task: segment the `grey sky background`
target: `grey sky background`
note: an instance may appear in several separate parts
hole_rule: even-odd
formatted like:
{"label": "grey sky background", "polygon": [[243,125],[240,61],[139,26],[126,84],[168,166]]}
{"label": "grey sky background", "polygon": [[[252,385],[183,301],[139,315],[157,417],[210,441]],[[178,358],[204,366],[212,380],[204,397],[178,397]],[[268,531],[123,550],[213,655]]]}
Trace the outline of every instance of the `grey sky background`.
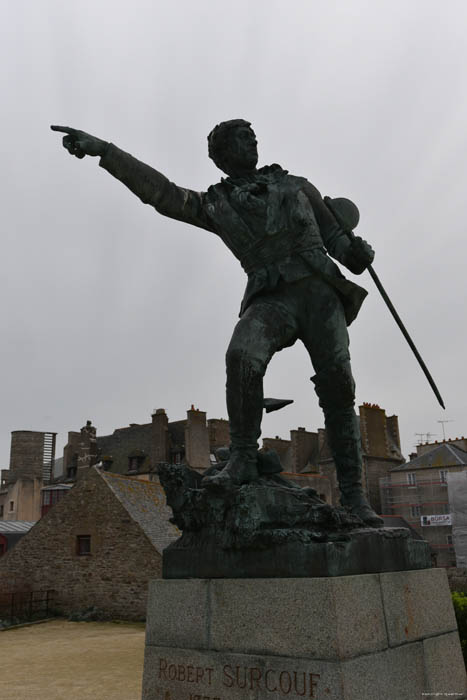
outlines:
{"label": "grey sky background", "polygon": [[[260,165],[278,162],[294,174],[305,176],[325,195],[351,197],[361,209],[359,231],[376,249],[375,267],[437,382],[448,409],[443,412],[367,273],[354,279],[371,292],[350,332],[353,369],[357,384],[357,402],[369,401],[399,415],[404,454],[410,453],[420,432],[442,439],[441,418],[456,421],[446,425],[447,437],[467,434],[465,284],[467,155],[467,5],[464,0],[288,0],[104,1],[12,0],[1,5],[2,180],[1,343],[0,467],[8,467],[11,429],[58,431],[58,457],[69,430],[78,430],[89,417],[102,435],[133,422],[147,422],[154,407],[165,407],[171,420],[181,419],[192,403],[213,417],[226,417],[224,390],[224,354],[236,319],[246,279],[238,262],[213,234],[160,216],[99,168],[97,159],[76,160],[61,147],[61,136],[48,130],[51,123],[74,126],[111,141],[160,170],[178,184],[202,191],[222,176],[207,156],[206,133],[221,120],[241,117],[251,120],[259,141]],[[304,348],[299,344],[274,357],[266,376],[265,394],[295,400],[295,405],[264,418],[263,435],[285,437],[298,425],[314,430],[324,425],[310,379],[313,372]]]}

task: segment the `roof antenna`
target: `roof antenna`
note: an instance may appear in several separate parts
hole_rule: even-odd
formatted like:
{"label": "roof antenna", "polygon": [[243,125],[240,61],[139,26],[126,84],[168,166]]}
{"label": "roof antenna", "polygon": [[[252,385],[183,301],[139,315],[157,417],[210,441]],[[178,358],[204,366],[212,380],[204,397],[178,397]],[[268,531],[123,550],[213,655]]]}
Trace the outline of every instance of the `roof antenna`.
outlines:
{"label": "roof antenna", "polygon": [[452,422],[456,422],[453,420],[438,420],[437,422],[441,424],[442,424],[443,435],[443,439],[445,442],[445,429],[444,424],[447,423]]}

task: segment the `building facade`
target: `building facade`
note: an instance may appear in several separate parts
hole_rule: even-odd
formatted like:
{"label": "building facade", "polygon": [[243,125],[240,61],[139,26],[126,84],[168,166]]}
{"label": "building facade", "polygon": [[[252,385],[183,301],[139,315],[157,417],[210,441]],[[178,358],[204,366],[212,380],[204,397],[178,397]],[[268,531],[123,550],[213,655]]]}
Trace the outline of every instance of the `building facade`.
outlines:
{"label": "building facade", "polygon": [[456,560],[453,539],[451,506],[448,493],[448,475],[467,470],[467,452],[458,445],[466,446],[464,438],[454,440],[447,440],[440,443],[431,443],[418,446],[416,455],[408,462],[393,468],[388,475],[380,480],[381,498],[384,513],[398,515],[404,518],[429,543],[432,550],[434,563],[438,566],[456,566]]}
{"label": "building facade", "polygon": [[[183,420],[170,421],[164,409],[160,408],[153,412],[150,422],[141,424],[131,423],[126,427],[115,429],[111,435],[98,435],[90,420],[78,431],[69,431],[62,459],[56,461],[57,470],[51,480],[50,454],[45,451],[52,434],[55,447],[55,434],[37,433],[30,431],[13,431],[10,470],[3,473],[3,487],[0,491],[0,519],[37,520],[68,493],[71,486],[97,464],[106,472],[134,477],[140,480],[157,481],[157,467],[160,462],[183,463],[201,472],[217,462],[216,451],[230,443],[228,420],[222,419],[208,419],[205,412],[191,406]],[[303,426],[290,431],[289,440],[276,437],[263,439],[262,450],[275,450],[281,459],[285,476],[302,486],[312,487],[324,501],[338,506],[340,497],[334,464],[327,440],[326,430],[308,431]],[[401,451],[397,416],[389,416],[377,405],[365,403],[359,407],[363,458],[363,486],[374,509],[382,513],[379,484],[380,477],[387,475],[390,469],[404,461]]]}
{"label": "building facade", "polygon": [[53,468],[55,452],[56,433],[18,430],[12,432],[9,469],[1,471],[0,494],[0,520],[23,521],[36,521],[40,518],[41,508],[41,490],[44,485],[50,483],[53,477]]}
{"label": "building facade", "polygon": [[158,484],[103,472],[91,466],[76,483],[65,498],[57,503],[9,550],[0,558],[0,590],[4,593],[55,590],[54,605],[59,613],[66,615],[94,607],[103,618],[136,620],[145,619],[147,599],[147,584],[150,579],[162,577],[162,550],[179,535],[178,529],[168,521],[171,515],[161,488]]}

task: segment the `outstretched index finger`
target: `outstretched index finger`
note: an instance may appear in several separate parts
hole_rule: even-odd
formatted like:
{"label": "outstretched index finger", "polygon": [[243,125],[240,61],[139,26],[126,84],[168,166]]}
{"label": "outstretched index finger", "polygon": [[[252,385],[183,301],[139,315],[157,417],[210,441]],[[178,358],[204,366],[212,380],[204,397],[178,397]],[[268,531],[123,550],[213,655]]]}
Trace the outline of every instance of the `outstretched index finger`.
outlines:
{"label": "outstretched index finger", "polygon": [[60,132],[72,135],[76,134],[78,130],[70,127],[64,126],[54,125],[50,125],[51,130]]}

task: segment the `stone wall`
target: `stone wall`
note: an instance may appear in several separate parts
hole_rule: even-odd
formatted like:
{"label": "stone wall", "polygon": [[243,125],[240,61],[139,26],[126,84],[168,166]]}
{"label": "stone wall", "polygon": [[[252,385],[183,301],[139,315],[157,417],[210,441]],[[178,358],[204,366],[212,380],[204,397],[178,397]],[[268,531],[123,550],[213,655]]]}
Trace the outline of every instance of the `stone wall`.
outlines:
{"label": "stone wall", "polygon": [[43,485],[42,479],[38,478],[20,478],[12,484],[4,491],[0,495],[0,505],[3,505],[3,520],[14,521],[36,521],[40,519],[41,515],[41,489]]}
{"label": "stone wall", "polygon": [[[55,505],[14,548],[0,559],[0,590],[7,592],[27,584],[29,589],[38,590],[53,589],[57,592],[56,607],[65,615],[94,606],[107,618],[136,620],[145,618],[148,580],[161,577],[162,559],[141,529],[128,513],[98,473],[91,468],[63,500]],[[87,535],[91,537],[91,551],[89,555],[77,555],[77,537]]]}
{"label": "stone wall", "polygon": [[467,569],[454,567],[450,567],[446,569],[448,577],[449,586],[451,591],[455,591],[462,592],[467,594]]}
{"label": "stone wall", "polygon": [[33,478],[35,477],[42,478],[43,463],[44,455],[44,433],[36,431],[19,431],[12,431],[10,454],[10,464],[8,478],[8,482],[11,483],[22,477]]}
{"label": "stone wall", "polygon": [[187,411],[187,420],[185,430],[185,454],[187,464],[194,469],[203,470],[210,466],[210,451],[208,431],[206,420],[206,412],[196,409],[193,407]]}
{"label": "stone wall", "polygon": [[[376,457],[390,457],[387,435],[387,430],[385,410],[376,405],[372,405],[365,403],[359,407],[360,421],[360,427],[363,450],[366,454]],[[393,423],[391,428],[395,429]]]}
{"label": "stone wall", "polygon": [[299,427],[298,429],[290,431],[292,456],[293,471],[299,473],[311,465],[315,466],[319,455],[319,437],[317,433],[306,431],[304,427]]}
{"label": "stone wall", "polygon": [[283,439],[278,436],[274,438],[263,438],[262,443],[263,449],[268,450],[275,450],[279,457],[284,471],[289,472],[296,472],[292,459],[291,450],[291,441]]}
{"label": "stone wall", "polygon": [[164,408],[157,408],[152,415],[152,429],[151,452],[151,465],[152,469],[155,469],[158,463],[169,461],[170,452],[168,418]]}
{"label": "stone wall", "polygon": [[218,448],[224,447],[228,447],[230,444],[229,421],[225,419],[208,419],[207,423],[208,427],[209,441],[211,452],[215,453]]}

